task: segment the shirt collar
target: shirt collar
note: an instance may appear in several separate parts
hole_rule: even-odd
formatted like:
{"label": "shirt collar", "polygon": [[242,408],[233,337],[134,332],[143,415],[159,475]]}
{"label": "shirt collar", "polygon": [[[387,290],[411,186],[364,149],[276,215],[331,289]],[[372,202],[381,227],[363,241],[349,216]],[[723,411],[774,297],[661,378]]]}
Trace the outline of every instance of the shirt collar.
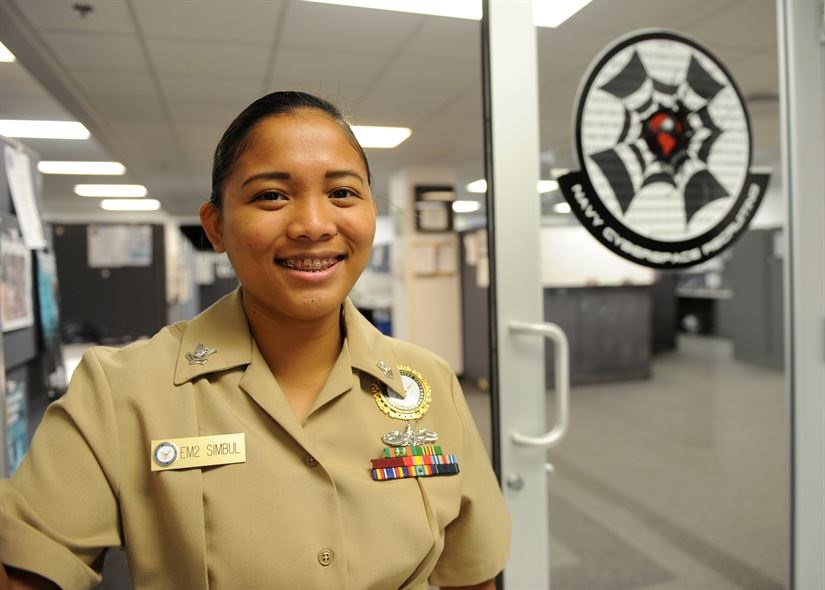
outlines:
{"label": "shirt collar", "polygon": [[400,377],[397,358],[390,344],[391,340],[384,335],[361,315],[348,298],[344,304],[344,319],[349,353],[352,367],[370,375],[398,393],[402,398],[406,395]]}
{"label": "shirt collar", "polygon": [[[194,318],[187,324],[179,347],[174,383],[179,385],[200,376],[251,364],[253,355],[253,340],[243,307],[241,287],[234,291]],[[386,385],[403,397],[405,393],[401,380],[396,357],[387,338],[363,317],[348,298],[344,303],[343,312],[348,350],[352,367],[373,377]],[[199,346],[215,349],[211,354],[196,355]]]}
{"label": "shirt collar", "polygon": [[[243,307],[241,291],[239,287],[190,321],[185,328],[179,349],[174,381],[175,385],[179,385],[202,375],[249,364],[252,359],[252,337]],[[195,353],[199,345],[213,349],[213,353],[203,354],[199,359]],[[187,354],[193,355],[187,359]]]}

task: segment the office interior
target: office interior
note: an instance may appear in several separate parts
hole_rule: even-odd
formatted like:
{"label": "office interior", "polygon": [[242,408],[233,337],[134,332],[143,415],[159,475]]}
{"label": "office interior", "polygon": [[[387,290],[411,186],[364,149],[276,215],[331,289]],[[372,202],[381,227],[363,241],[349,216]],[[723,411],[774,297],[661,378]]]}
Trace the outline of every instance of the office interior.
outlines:
{"label": "office interior", "polygon": [[[809,589],[793,582],[792,457],[788,353],[788,199],[784,181],[777,3],[767,0],[593,0],[556,27],[536,27],[541,187],[531,195],[539,221],[543,318],[564,328],[570,343],[571,425],[565,440],[547,452],[548,512],[549,552],[529,556],[548,570],[553,590]],[[395,148],[367,148],[379,216],[374,255],[350,297],[383,332],[429,347],[448,361],[459,376],[482,434],[492,453],[494,429],[491,398],[520,392],[491,390],[489,201],[485,186],[482,21],[306,1],[1,0],[0,40],[17,59],[0,63],[0,119],[80,121],[91,134],[83,140],[0,137],[1,144],[28,157],[45,248],[28,252],[4,166],[0,166],[1,249],[28,260],[30,303],[2,336],[6,410],[17,410],[15,431],[6,425],[4,469],[15,445],[31,436],[46,406],[62,392],[80,353],[93,344],[119,346],[150,336],[165,324],[190,318],[237,286],[228,259],[213,252],[198,226],[197,209],[210,193],[211,153],[226,124],[250,101],[272,89],[305,89],[338,103],[354,124],[405,127],[412,133]],[[577,167],[574,121],[577,93],[592,61],[616,38],[649,28],[673,30],[696,40],[719,58],[738,85],[751,118],[753,168],[770,172],[769,185],[750,227],[733,246],[700,266],[666,271],[637,266],[604,249],[572,215],[555,179]],[[101,198],[76,195],[78,184],[133,184],[147,187],[144,203],[157,199],[157,210],[115,211],[101,209]],[[46,173],[39,161],[118,161],[126,170],[118,176]],[[125,558],[112,551],[101,588],[129,589]],[[546,348],[547,422],[555,420],[552,349]],[[44,303],[44,284],[58,296]]]}

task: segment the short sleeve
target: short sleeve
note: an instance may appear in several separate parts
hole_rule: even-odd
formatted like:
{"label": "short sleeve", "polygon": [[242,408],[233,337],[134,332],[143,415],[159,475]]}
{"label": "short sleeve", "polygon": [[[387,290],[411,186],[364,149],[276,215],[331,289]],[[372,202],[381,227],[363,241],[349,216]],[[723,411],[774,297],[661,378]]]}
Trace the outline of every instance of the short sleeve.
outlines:
{"label": "short sleeve", "polygon": [[459,516],[446,527],[444,549],[430,577],[429,583],[440,586],[456,586],[476,584],[493,578],[503,570],[509,556],[511,533],[511,521],[497,480],[482,440],[468,407],[457,379],[452,377],[452,395],[463,429],[462,455],[458,457],[462,478],[461,503]]}
{"label": "short sleeve", "polygon": [[51,580],[66,590],[89,588],[99,583],[104,552],[107,547],[122,546],[117,496],[117,431],[114,410],[106,377],[95,351],[86,354],[75,372],[68,393],[49,407],[32,441],[29,451],[12,479],[0,481],[0,562],[9,566],[34,572]]}

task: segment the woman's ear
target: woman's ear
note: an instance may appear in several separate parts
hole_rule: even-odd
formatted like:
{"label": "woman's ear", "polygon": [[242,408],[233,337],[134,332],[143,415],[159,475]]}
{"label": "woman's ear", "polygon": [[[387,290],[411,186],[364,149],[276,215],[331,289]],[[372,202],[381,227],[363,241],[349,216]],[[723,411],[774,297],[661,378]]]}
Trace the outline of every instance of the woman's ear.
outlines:
{"label": "woman's ear", "polygon": [[200,221],[207,236],[212,245],[215,252],[221,253],[225,251],[222,233],[222,221],[221,214],[216,205],[210,201],[202,204],[199,210]]}

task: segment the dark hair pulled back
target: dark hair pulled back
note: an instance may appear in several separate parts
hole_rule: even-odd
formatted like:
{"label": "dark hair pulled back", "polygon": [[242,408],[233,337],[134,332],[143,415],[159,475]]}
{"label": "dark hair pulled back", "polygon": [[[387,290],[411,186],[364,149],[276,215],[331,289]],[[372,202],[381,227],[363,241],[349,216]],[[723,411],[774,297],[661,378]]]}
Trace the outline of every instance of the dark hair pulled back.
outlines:
{"label": "dark hair pulled back", "polygon": [[366,168],[368,180],[371,184],[371,174],[366,154],[339,109],[329,101],[301,91],[276,91],[259,98],[243,110],[229,125],[218,143],[214,154],[212,172],[212,187],[210,200],[214,206],[220,208],[222,191],[227,178],[231,173],[238,159],[248,146],[251,132],[258,123],[267,118],[296,112],[300,110],[313,109],[323,112],[340,125],[349,137],[353,146],[358,152]]}

